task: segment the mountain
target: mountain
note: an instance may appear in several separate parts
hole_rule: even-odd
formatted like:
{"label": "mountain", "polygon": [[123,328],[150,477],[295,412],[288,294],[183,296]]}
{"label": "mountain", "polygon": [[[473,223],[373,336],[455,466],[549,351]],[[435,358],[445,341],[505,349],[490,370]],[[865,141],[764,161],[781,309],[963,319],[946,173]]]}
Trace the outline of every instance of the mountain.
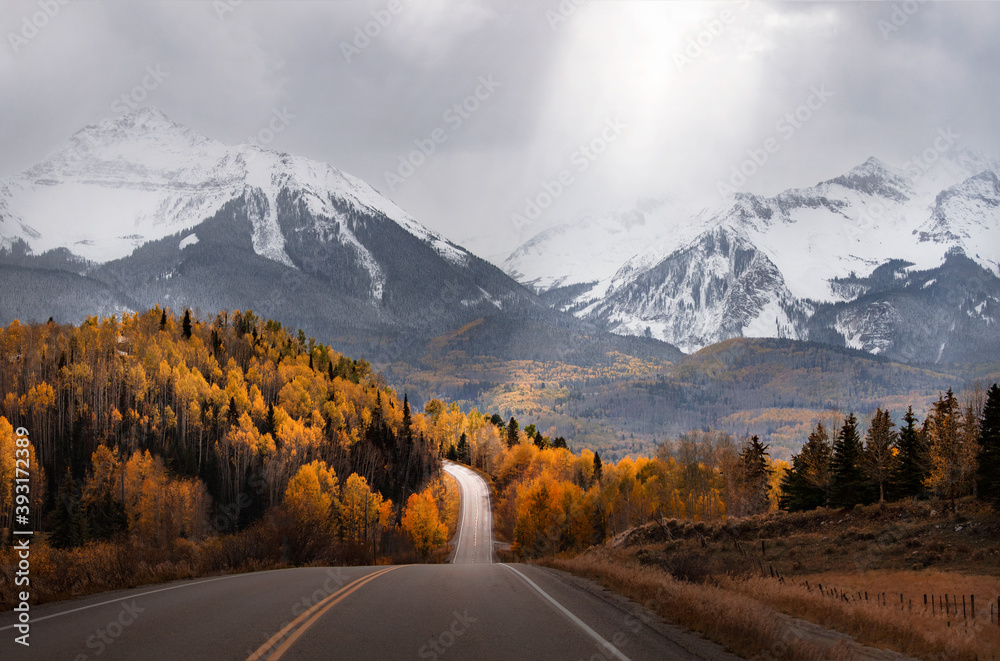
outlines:
{"label": "mountain", "polygon": [[477,331],[466,334],[468,352],[509,358],[543,358],[566,354],[566,342],[576,340],[568,353],[582,360],[610,349],[656,356],[677,356],[677,350],[664,344],[612,336],[588,322],[553,310],[501,271],[427,228],[367,184],[326,164],[249,145],[226,146],[175,122],[157,110],[146,108],[81,129],[66,145],[39,164],[0,183],[0,321],[54,318],[66,322],[81,322],[86,316],[167,305],[211,314],[228,309],[250,309],[378,362],[423,356],[430,341],[474,323]]}
{"label": "mountain", "polygon": [[[620,333],[658,338],[690,352],[733,337],[764,337],[822,341],[910,362],[959,361],[977,362],[1000,347],[997,310],[1000,300],[1000,163],[956,147],[930,169],[897,170],[873,157],[842,175],[809,188],[788,190],[772,197],[736,192],[721,204],[689,217],[661,215],[645,235],[658,237],[620,265],[610,277],[607,264],[598,265],[589,279],[572,266],[565,268],[565,241],[545,232],[532,238],[503,264],[509,274],[540,288],[544,301]],[[590,246],[600,246],[610,257],[634,249],[636,241],[618,241],[610,230],[597,237],[592,228],[580,230]],[[534,270],[527,280],[523,263],[530,250]],[[551,273],[573,273],[572,277],[557,279]]]}

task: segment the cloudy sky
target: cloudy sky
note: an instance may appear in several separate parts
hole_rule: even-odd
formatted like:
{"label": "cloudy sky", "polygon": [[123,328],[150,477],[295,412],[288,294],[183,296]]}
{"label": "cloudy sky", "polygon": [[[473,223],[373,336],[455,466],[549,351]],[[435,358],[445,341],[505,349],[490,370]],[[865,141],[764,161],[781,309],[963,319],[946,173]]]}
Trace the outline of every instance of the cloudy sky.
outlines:
{"label": "cloudy sky", "polygon": [[[177,1],[9,0],[0,4],[0,177],[18,172],[47,156],[75,131],[140,103],[158,107],[175,120],[231,145],[255,138],[269,147],[325,161],[366,180],[431,227],[488,258],[503,254],[541,228],[584,213],[625,206],[643,198],[673,198],[712,203],[736,166],[755,154],[768,159],[741,187],[766,194],[834,177],[872,155],[898,166],[933,144],[938,129],[951,129],[968,145],[1000,155],[997,111],[1000,106],[1000,2],[692,2],[601,0],[483,0]],[[526,224],[530,198],[547,203],[546,189],[554,200]]]}

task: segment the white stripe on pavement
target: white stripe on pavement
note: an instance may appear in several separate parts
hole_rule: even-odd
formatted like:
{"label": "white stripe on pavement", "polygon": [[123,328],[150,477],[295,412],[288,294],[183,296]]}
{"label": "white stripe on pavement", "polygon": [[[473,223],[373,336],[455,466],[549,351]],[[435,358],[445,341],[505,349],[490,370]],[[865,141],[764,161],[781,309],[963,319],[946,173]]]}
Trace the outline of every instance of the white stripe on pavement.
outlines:
{"label": "white stripe on pavement", "polygon": [[629,658],[622,653],[613,645],[601,636],[547,593],[530,579],[512,566],[503,563],[502,566],[516,573],[526,582],[551,603],[580,628],[593,638],[603,647],[616,658],[622,661],[630,661]]}

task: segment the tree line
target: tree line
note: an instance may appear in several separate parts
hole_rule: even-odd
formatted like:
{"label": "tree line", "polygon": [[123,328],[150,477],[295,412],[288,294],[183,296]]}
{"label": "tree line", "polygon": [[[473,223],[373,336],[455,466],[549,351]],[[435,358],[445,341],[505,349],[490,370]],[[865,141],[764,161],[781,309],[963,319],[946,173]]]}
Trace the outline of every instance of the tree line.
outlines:
{"label": "tree line", "polygon": [[[284,531],[284,554],[296,561],[308,561],[317,549],[339,544],[366,549],[371,560],[387,533],[402,530],[409,503],[426,513],[420,497],[438,471],[438,433],[430,415],[413,413],[363,360],[353,360],[316,341],[249,312],[224,312],[207,320],[157,307],[146,312],[88,319],[80,325],[13,323],[0,331],[0,527],[11,527],[14,427],[30,430],[34,527],[56,547],[73,547],[92,541],[134,537],[162,547],[179,538],[196,539],[243,530],[263,521]],[[439,522],[423,520],[419,523],[436,534]]]}
{"label": "tree line", "polygon": [[817,424],[781,481],[780,506],[788,510],[804,510],[821,506],[850,507],[857,504],[933,496],[947,500],[953,510],[959,498],[974,495],[1000,506],[1000,386],[993,384],[988,390],[974,388],[960,401],[951,389],[940,396],[921,424],[910,406],[897,427],[888,410],[876,409],[862,438],[857,419],[852,413],[834,431]]}

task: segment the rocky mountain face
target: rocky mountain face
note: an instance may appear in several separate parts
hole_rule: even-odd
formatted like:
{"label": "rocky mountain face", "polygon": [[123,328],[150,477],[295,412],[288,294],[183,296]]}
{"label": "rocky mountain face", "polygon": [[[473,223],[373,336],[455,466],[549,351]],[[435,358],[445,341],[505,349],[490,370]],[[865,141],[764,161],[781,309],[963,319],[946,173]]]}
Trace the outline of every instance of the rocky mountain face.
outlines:
{"label": "rocky mountain face", "polygon": [[227,309],[250,309],[375,361],[392,361],[422,356],[430,339],[475,323],[466,350],[508,358],[545,358],[561,353],[580,357],[616,348],[652,355],[674,356],[677,350],[664,344],[613,336],[587,322],[550,308],[505,273],[425,227],[365,183],[326,164],[245,145],[228,147],[178,124],[156,110],[144,109],[78,131],[61,150],[22,174],[0,181],[0,319],[79,321],[89,315],[144,309],[157,304],[199,310],[206,316]]}
{"label": "rocky mountain face", "polygon": [[[525,250],[514,251],[503,268],[539,288],[547,302],[621,334],[649,336],[673,343],[687,353],[732,337],[768,337],[819,341],[912,362],[979,362],[996,356],[1000,331],[996,310],[1000,302],[1000,164],[967,150],[957,149],[927,172],[897,170],[873,158],[844,174],[806,189],[791,189],[771,198],[740,192],[718,206],[692,216],[645,214],[650,246],[634,254],[609,277],[604,263],[593,274],[563,264],[558,250],[546,248],[551,239],[543,233],[529,241],[534,267],[533,280],[523,279]],[[615,231],[595,238],[591,224],[589,242],[607,246],[615,241]],[[546,275],[546,267],[561,278]]]}

